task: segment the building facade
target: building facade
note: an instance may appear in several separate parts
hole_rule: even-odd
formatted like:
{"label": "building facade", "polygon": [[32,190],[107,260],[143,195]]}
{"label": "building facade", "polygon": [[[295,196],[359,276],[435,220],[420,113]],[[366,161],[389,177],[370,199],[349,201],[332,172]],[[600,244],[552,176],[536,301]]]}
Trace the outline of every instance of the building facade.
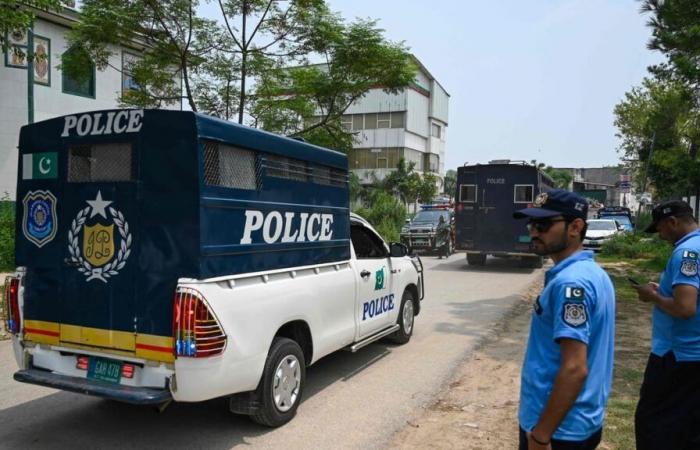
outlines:
{"label": "building facade", "polygon": [[[73,50],[67,44],[67,33],[79,20],[78,12],[70,8],[65,8],[60,12],[38,12],[33,28],[34,52],[37,56],[34,68],[33,108],[35,122],[72,113],[95,110],[117,108],[122,94],[137,87],[129,73],[129,64],[136,60],[141,52],[137,45],[115,49],[108,66],[104,71],[95,70],[94,66],[84,68],[86,73],[79,77],[71,77],[60,69],[62,55]],[[3,60],[0,64],[0,148],[0,198],[7,196],[14,201],[18,168],[17,151],[20,128],[28,122],[28,83],[26,53],[29,41],[27,31],[19,30],[7,36],[11,47],[3,55]]]}
{"label": "building facade", "polygon": [[355,132],[355,143],[348,155],[349,166],[352,171],[357,174],[362,184],[369,184],[375,179],[383,179],[390,171],[395,170],[400,159],[415,163],[415,170],[422,173],[432,172],[443,180],[445,173],[445,159],[447,131],[449,120],[449,94],[421,63],[415,59],[419,69],[414,83],[408,88],[397,94],[386,93],[381,88],[371,89],[366,95],[351,106],[342,118],[343,128]]}

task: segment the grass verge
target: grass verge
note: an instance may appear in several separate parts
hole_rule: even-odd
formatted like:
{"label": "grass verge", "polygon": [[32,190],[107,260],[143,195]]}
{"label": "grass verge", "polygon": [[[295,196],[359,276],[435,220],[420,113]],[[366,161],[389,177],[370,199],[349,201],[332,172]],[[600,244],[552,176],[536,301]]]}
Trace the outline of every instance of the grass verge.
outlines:
{"label": "grass verge", "polygon": [[640,388],[650,348],[651,328],[651,314],[652,306],[639,301],[635,290],[631,288],[626,278],[630,276],[642,283],[658,279],[657,264],[647,259],[625,259],[610,257],[596,258],[609,273],[615,286],[617,303],[616,318],[616,342],[613,386],[607,409],[602,448],[613,450],[635,449],[634,428],[634,413],[638,401]]}

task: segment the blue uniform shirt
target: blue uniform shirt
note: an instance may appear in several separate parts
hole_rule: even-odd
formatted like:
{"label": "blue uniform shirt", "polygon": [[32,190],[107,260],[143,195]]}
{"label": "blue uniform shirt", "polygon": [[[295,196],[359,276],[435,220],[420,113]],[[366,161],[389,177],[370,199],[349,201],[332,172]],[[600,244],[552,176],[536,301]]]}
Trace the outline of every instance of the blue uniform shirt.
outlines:
{"label": "blue uniform shirt", "polygon": [[591,252],[580,251],[559,262],[545,274],[545,287],[535,303],[532,315],[530,334],[521,377],[521,389],[519,413],[519,421],[522,428],[529,432],[536,425],[550,396],[561,361],[559,343],[560,338],[575,339],[586,344],[588,348],[587,356],[588,376],[577,400],[553,435],[555,439],[570,440],[584,440],[602,426],[612,380],[614,345],[615,309],[615,295],[613,286],[608,276],[595,262]]}
{"label": "blue uniform shirt", "polygon": [[[658,306],[654,306],[652,317],[652,353],[658,356],[662,356],[670,350],[674,352],[675,358],[679,361],[700,361],[700,316],[697,312],[691,319],[675,318],[661,310]],[[660,280],[659,293],[666,297],[673,297],[673,286],[685,284],[700,288],[700,278],[698,274],[698,258],[700,254],[700,230],[695,230],[682,238],[677,242]]]}

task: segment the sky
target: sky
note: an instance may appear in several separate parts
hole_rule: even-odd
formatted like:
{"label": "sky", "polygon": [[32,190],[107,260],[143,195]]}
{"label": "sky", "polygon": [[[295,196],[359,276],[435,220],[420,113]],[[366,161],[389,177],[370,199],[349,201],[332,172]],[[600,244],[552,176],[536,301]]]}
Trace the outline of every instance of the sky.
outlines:
{"label": "sky", "polygon": [[387,38],[393,41],[403,41],[451,96],[446,149],[446,169],[453,169],[466,163],[486,162],[492,159],[535,160],[557,167],[597,167],[619,163],[613,108],[633,86],[640,84],[650,65],[662,61],[662,55],[645,48],[651,34],[635,0],[423,0],[328,0],[330,7],[348,21],[358,17],[377,19]]}

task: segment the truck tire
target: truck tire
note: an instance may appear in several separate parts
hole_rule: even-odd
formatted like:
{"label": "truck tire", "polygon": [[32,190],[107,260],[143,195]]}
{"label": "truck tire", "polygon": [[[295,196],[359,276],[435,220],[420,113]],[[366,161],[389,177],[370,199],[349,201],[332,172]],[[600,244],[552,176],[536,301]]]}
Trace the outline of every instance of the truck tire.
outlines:
{"label": "truck tire", "polygon": [[260,401],[260,407],[258,411],[251,415],[252,420],[267,427],[278,427],[290,421],[295,415],[302,398],[303,389],[305,385],[305,361],[303,353],[298,343],[288,338],[276,337],[273,341],[265,363],[263,374],[256,393]]}
{"label": "truck tire", "polygon": [[399,344],[404,344],[410,341],[412,335],[415,315],[413,294],[409,290],[405,290],[403,294],[399,311],[399,315],[397,319],[397,323],[400,328],[388,338],[393,342]]}
{"label": "truck tire", "polygon": [[467,261],[469,265],[484,265],[486,260],[486,254],[467,253]]}
{"label": "truck tire", "polygon": [[520,266],[524,268],[543,268],[543,256],[529,256],[527,257],[521,257]]}

